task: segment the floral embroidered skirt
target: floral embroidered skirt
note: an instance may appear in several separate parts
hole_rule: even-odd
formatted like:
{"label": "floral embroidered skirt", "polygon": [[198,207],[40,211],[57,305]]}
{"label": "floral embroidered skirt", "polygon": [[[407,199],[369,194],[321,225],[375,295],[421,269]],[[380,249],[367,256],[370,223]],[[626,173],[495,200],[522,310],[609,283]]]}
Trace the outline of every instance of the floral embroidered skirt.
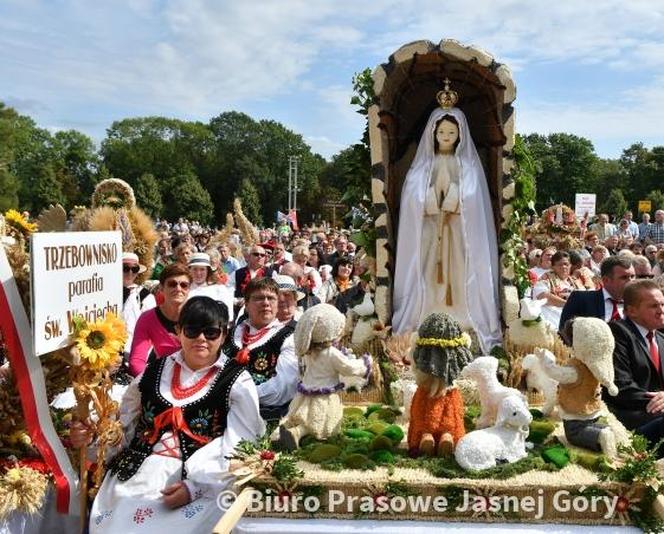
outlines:
{"label": "floral embroidered skirt", "polygon": [[210,533],[223,514],[222,510],[217,506],[216,495],[204,495],[181,507],[174,510],[167,508],[162,502],[161,490],[165,487],[181,480],[182,470],[181,459],[152,454],[143,463],[135,475],[124,483],[108,472],[101,486],[90,513],[90,533],[119,533],[126,534],[143,532],[148,533],[163,532]]}

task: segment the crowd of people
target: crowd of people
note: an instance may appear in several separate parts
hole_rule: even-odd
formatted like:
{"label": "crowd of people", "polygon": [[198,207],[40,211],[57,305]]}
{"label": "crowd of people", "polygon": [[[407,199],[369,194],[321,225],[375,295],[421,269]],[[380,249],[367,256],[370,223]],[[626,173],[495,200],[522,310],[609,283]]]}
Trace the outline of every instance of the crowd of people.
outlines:
{"label": "crowd of people", "polygon": [[[532,239],[528,239],[527,259],[529,268],[528,273],[532,288],[531,295],[533,299],[542,299],[545,303],[542,309],[542,317],[551,323],[554,328],[559,328],[566,304],[573,291],[586,290],[597,290],[612,285],[613,279],[624,275],[625,264],[633,268],[635,279],[652,279],[664,289],[664,211],[658,210],[655,214],[655,222],[651,223],[649,215],[643,213],[643,222],[637,225],[632,219],[632,212],[626,212],[618,225],[610,224],[608,214],[599,214],[597,220],[583,232],[583,246],[572,250],[558,250],[554,247],[536,248]],[[606,262],[606,258],[615,258],[623,260]],[[617,300],[621,300],[621,295],[616,295]]]}
{"label": "crowd of people", "polygon": [[[575,250],[557,250],[553,247],[538,249],[529,244],[528,257],[532,299],[542,301],[542,316],[565,340],[573,322],[578,317],[592,317],[602,319],[608,323],[615,342],[613,361],[617,396],[608,395],[605,389],[602,395],[608,407],[625,427],[646,437],[654,447],[664,436],[664,210],[655,212],[655,223],[650,223],[648,214],[643,214],[643,221],[639,226],[631,220],[631,212],[625,213],[618,225],[610,224],[607,214],[601,214],[583,235],[585,247]],[[664,456],[660,448],[658,456]]]}
{"label": "crowd of people", "polygon": [[[130,381],[120,410],[125,436],[120,452],[115,455],[92,509],[91,531],[127,528],[139,509],[162,503],[153,521],[176,526],[184,517],[175,511],[196,501],[200,528],[211,528],[220,513],[213,498],[229,482],[227,457],[240,440],[257,438],[285,415],[297,391],[300,369],[292,334],[303,311],[319,302],[330,303],[342,312],[362,300],[367,290],[364,253],[356,250],[346,231],[307,229],[294,232],[280,228],[261,230],[255,243],[245,246],[236,232],[223,242],[216,242],[212,233],[194,223],[159,221],[160,236],[150,279],[140,284],[135,281],[148,270],[133,253],[123,255],[124,317],[130,336],[125,349],[125,371]],[[664,212],[657,212],[655,222],[629,235],[607,229],[604,215],[583,235],[585,246],[576,250],[539,249],[528,243],[530,298],[543,304],[543,317],[562,333],[576,317],[600,317],[609,323],[616,340],[615,370],[619,396],[606,399],[607,404],[628,429],[640,432],[653,442],[664,436],[664,378],[661,359],[664,355],[664,234],[659,234]],[[91,444],[94,437],[84,421],[72,425],[71,442],[80,447]]]}
{"label": "crowd of people", "polygon": [[[212,243],[213,232],[182,219],[174,224],[158,220],[159,239],[150,277],[139,284],[149,270],[134,253],[123,253],[123,317],[130,337],[125,345],[123,366],[117,378],[126,385],[120,417],[126,435],[118,451],[112,451],[112,463],[91,509],[91,532],[128,530],[141,510],[151,509],[151,523],[192,529],[191,517],[177,511],[195,501],[198,531],[210,531],[221,514],[214,499],[229,480],[227,458],[242,439],[253,440],[263,435],[267,424],[281,420],[297,392],[300,369],[293,338],[296,322],[305,309],[322,302],[332,304],[343,313],[353,303],[362,301],[366,289],[365,265],[346,231],[305,229],[294,232],[282,228],[261,230],[256,243],[245,246],[236,232],[226,241]],[[94,444],[90,425],[83,421],[72,424],[70,436],[73,446],[82,447]]]}

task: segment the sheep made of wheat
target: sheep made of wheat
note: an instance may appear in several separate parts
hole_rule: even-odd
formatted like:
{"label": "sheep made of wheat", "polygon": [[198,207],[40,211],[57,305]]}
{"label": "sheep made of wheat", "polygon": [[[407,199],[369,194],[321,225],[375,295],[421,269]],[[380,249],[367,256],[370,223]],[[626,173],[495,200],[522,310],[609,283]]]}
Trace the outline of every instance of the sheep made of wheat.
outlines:
{"label": "sheep made of wheat", "polygon": [[485,428],[495,424],[499,404],[506,396],[514,396],[521,397],[525,402],[527,398],[517,389],[506,387],[499,382],[497,377],[498,361],[495,357],[489,356],[483,356],[475,359],[462,370],[461,377],[475,381],[479,393],[481,408],[481,413],[475,424],[475,428]]}
{"label": "sheep made of wheat", "polygon": [[534,354],[527,354],[522,361],[522,368],[527,371],[526,378],[526,382],[529,390],[536,389],[544,396],[544,404],[542,408],[542,413],[547,416],[551,415],[556,405],[558,382],[549,376],[543,367],[537,354],[541,352],[548,353],[555,359],[552,353],[546,349],[540,348],[536,348]]}
{"label": "sheep made of wheat", "polygon": [[514,314],[508,319],[507,324],[510,342],[518,347],[542,347],[550,350],[553,349],[556,337],[556,333],[549,323],[541,318],[541,308],[547,302],[544,300],[534,300],[523,298],[520,304],[520,317],[514,317]]}
{"label": "sheep made of wheat", "polygon": [[467,434],[459,440],[454,453],[457,462],[464,470],[481,470],[493,467],[503,462],[513,463],[527,456],[527,448],[533,445],[525,443],[529,432],[529,425],[532,420],[527,404],[521,396],[512,395],[502,398],[499,405],[496,422],[492,427],[473,431]]}

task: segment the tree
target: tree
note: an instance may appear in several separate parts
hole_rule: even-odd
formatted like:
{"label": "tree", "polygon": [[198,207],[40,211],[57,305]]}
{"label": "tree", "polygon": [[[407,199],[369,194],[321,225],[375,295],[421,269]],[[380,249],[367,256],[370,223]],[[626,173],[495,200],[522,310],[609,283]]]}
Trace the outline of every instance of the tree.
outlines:
{"label": "tree", "polygon": [[66,202],[65,196],[62,190],[62,186],[52,166],[48,164],[39,168],[35,182],[33,192],[32,211],[36,214],[50,205],[58,203],[67,209],[69,207]]}
{"label": "tree", "polygon": [[64,193],[70,205],[88,203],[96,184],[96,172],[99,163],[94,143],[89,137],[75,130],[58,131],[53,137],[53,159],[56,170],[62,184]]}
{"label": "tree", "polygon": [[0,213],[4,213],[11,208],[16,209],[19,207],[18,200],[18,191],[19,187],[15,176],[10,173],[7,169],[0,166]]}
{"label": "tree", "polygon": [[651,211],[653,212],[657,210],[664,210],[664,193],[660,190],[653,190],[647,195],[646,199],[651,202]]}
{"label": "tree", "polygon": [[261,205],[258,192],[256,188],[250,180],[245,178],[241,183],[236,196],[241,200],[243,211],[249,220],[255,225],[263,225],[263,220],[261,214]]}
{"label": "tree", "polygon": [[624,197],[622,190],[618,189],[612,189],[607,200],[602,207],[602,212],[607,214],[621,217],[627,210],[627,203]]}
{"label": "tree", "polygon": [[209,194],[193,171],[190,170],[169,178],[166,183],[166,193],[164,197],[165,203],[164,216],[170,220],[176,220],[180,217],[185,217],[193,220],[197,220],[204,225],[212,222],[214,218],[214,208]]}
{"label": "tree", "polygon": [[527,147],[537,162],[538,170],[536,177],[538,195],[537,206],[539,210],[558,202],[562,202],[569,205],[574,205],[575,194],[596,191],[598,187],[598,165],[599,159],[595,153],[592,142],[587,139],[570,134],[562,133],[556,133],[546,136],[534,134],[523,137]]}
{"label": "tree", "polygon": [[163,209],[163,201],[158,182],[152,174],[145,173],[138,178],[134,189],[135,195],[138,206],[144,210],[148,214],[154,218],[161,216]]}

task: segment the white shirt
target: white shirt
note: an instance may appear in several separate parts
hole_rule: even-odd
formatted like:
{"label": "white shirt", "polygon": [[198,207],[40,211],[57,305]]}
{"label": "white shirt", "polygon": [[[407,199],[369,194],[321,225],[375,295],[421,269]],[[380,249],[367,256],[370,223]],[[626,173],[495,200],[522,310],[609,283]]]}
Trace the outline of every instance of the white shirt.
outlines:
{"label": "white shirt", "polygon": [[[602,289],[604,300],[604,307],[605,315],[604,320],[608,323],[611,319],[613,311],[613,298],[606,289]],[[619,314],[622,319],[624,316],[624,305],[622,301],[617,304]]]}

